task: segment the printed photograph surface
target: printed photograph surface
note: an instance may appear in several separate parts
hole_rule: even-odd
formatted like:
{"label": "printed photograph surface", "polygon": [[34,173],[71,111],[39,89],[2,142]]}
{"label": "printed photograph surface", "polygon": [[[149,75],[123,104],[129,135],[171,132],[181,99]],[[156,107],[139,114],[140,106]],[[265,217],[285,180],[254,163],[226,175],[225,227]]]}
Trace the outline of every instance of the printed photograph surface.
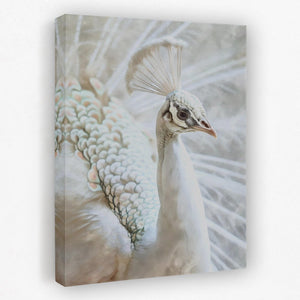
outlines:
{"label": "printed photograph surface", "polygon": [[55,20],[56,69],[55,74],[55,217],[56,281],[66,286],[112,281],[228,270],[246,267],[246,86],[246,26],[213,24],[73,15],[64,15]]}

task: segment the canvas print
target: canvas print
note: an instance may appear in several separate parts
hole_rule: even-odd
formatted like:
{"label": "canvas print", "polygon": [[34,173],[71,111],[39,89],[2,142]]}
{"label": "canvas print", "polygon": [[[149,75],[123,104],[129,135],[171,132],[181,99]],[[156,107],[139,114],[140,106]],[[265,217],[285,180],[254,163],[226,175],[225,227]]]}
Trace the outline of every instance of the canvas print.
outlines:
{"label": "canvas print", "polygon": [[111,281],[240,269],[246,266],[246,165],[245,160],[246,138],[246,108],[245,85],[246,57],[246,30],[244,26],[73,15],[64,15],[55,20],[56,43],[55,150],[56,189],[55,193],[56,251],[56,281],[66,286]]}

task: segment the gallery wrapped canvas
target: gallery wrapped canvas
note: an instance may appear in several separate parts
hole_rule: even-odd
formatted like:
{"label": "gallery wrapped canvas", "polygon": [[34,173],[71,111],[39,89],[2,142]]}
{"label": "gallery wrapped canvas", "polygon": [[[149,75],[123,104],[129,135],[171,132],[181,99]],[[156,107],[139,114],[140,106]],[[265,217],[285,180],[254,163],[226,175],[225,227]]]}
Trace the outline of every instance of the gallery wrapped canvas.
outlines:
{"label": "gallery wrapped canvas", "polygon": [[218,271],[242,268],[246,266],[246,166],[245,161],[246,127],[245,76],[246,64],[246,30],[244,26],[87,16],[65,15],[56,19],[55,161],[56,175],[55,211],[56,215],[56,280],[66,286],[110,281]]}

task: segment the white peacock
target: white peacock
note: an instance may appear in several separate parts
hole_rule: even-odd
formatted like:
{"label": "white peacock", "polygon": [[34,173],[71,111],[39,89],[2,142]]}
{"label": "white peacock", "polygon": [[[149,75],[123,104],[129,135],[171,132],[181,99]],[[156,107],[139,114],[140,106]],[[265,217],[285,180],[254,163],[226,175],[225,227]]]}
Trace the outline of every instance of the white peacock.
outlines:
{"label": "white peacock", "polygon": [[[215,136],[199,98],[181,88],[181,60],[184,37],[193,36],[192,24],[176,23],[172,33],[166,38],[156,39],[175,25],[165,22],[74,16],[66,16],[69,22],[63,23],[58,19],[56,26],[57,72],[56,103],[56,279],[65,285],[69,285],[144,277],[180,274],[237,268],[245,266],[245,167],[243,161],[236,161],[213,154],[230,152],[222,147],[235,145],[235,155],[242,153],[245,127],[243,106],[239,105],[240,114],[228,119],[236,125],[237,140],[225,141],[226,119],[223,115],[215,125],[221,142],[199,133],[187,134],[183,142],[180,133],[199,131]],[[217,85],[211,90],[222,90],[240,93],[241,79],[244,69],[243,47],[235,44],[233,54],[222,51],[217,57],[226,61],[196,75],[192,65],[182,71],[192,75],[182,84],[196,91],[202,85],[207,88],[204,99],[208,99],[207,91],[211,84]],[[130,22],[140,22],[141,33],[133,44]],[[120,63],[114,68],[110,57],[116,53]],[[88,34],[101,27],[99,40]],[[128,29],[128,35],[118,39],[117,31]],[[129,97],[125,89],[125,76],[128,91],[139,91]],[[156,142],[152,139],[156,114]],[[204,145],[204,154],[199,154],[199,141]],[[62,44],[62,32],[69,33]],[[236,40],[242,39],[243,35],[236,32]],[[213,27],[209,33],[219,33]],[[120,100],[111,97],[114,92]],[[205,33],[210,28],[203,25]],[[120,52],[118,45],[122,46],[122,56]],[[193,87],[199,80],[200,86]],[[140,91],[149,93],[144,96]],[[87,35],[90,42],[85,41]],[[127,46],[129,51],[124,53]]]}

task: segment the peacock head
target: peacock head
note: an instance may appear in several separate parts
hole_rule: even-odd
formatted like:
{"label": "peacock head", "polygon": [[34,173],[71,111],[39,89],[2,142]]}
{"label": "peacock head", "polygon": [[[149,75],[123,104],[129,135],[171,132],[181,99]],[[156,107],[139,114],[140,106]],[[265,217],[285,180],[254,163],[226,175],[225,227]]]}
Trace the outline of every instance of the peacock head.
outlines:
{"label": "peacock head", "polygon": [[158,126],[163,125],[171,135],[187,132],[196,131],[202,131],[216,137],[216,133],[209,123],[206,117],[206,113],[199,99],[194,95],[181,89],[181,56],[182,48],[186,46],[185,42],[176,39],[172,37],[165,37],[147,44],[134,54],[129,63],[126,78],[126,82],[129,93],[136,91],[140,91],[160,95],[167,98],[163,105],[158,116]]}
{"label": "peacock head", "polygon": [[205,110],[202,104],[198,98],[194,95],[186,91],[182,90],[175,90],[167,95],[166,100],[162,108],[162,116],[165,127],[169,130],[171,134],[177,134],[181,133],[197,131],[201,131],[209,134],[216,137],[216,133],[210,124],[207,119]]}

